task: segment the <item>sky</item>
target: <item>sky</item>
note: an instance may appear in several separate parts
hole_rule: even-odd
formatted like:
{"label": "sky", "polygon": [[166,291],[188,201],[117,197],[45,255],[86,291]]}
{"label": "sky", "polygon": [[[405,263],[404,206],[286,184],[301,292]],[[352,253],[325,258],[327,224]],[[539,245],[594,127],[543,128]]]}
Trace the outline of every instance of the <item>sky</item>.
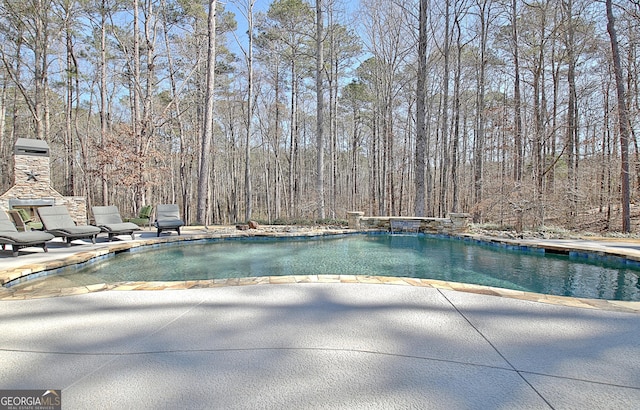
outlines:
{"label": "sky", "polygon": [[[247,3],[251,0],[227,0],[220,2],[225,5],[225,10],[234,13],[238,26],[236,31],[236,35],[240,41],[246,44],[247,36],[247,28],[248,26],[245,15],[239,10],[245,10]],[[254,0],[255,2],[253,11],[254,15],[260,12],[266,12],[273,1],[274,0]],[[359,0],[337,0],[350,14],[359,6]],[[315,0],[304,0],[311,4],[315,6]]]}

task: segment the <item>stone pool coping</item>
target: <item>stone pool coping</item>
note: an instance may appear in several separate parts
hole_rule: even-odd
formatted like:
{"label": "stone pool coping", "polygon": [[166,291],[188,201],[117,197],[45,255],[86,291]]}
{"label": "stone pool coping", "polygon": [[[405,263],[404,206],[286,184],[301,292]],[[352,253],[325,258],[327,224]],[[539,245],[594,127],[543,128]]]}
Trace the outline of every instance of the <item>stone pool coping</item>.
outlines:
{"label": "stone pool coping", "polygon": [[[40,289],[36,286],[28,286],[15,289],[0,286],[0,300],[19,300],[65,296],[112,290],[170,290],[270,284],[299,283],[344,283],[383,284],[428,287],[517,299],[557,305],[594,309],[640,313],[640,302],[632,302],[556,296],[485,286],[437,280],[396,277],[352,275],[294,275],[245,278],[160,282],[125,282],[53,289]],[[100,259],[112,254],[143,246],[158,246],[165,243],[200,240],[251,237],[266,237],[283,238],[365,233],[370,231],[365,230],[263,226],[257,230],[239,231],[230,226],[200,227],[191,226],[184,229],[181,236],[167,235],[157,238],[154,230],[144,229],[134,240],[128,239],[112,242],[100,241],[95,244],[85,243],[78,245],[76,241],[69,249],[62,243],[53,242],[49,252],[22,253],[17,257],[11,257],[9,252],[5,251],[0,259],[0,285],[43,272]],[[462,234],[460,239],[524,250],[543,250],[547,252],[583,256],[589,258],[620,258],[631,263],[640,263],[640,241],[603,238],[590,240],[578,239],[509,239],[470,234]]]}

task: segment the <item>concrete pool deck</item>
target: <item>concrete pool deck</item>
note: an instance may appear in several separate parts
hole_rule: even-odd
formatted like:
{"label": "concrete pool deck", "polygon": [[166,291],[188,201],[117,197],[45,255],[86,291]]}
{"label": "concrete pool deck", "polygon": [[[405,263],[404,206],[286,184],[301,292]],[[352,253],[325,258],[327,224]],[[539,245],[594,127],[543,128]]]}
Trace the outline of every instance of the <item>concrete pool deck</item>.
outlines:
{"label": "concrete pool deck", "polygon": [[[0,305],[0,389],[62,389],[62,408],[296,408],[442,408],[450,409],[531,408],[637,408],[640,400],[640,302],[612,303],[509,292],[474,286],[369,277],[309,277],[301,276],[218,283],[134,284],[70,293],[41,292],[16,294],[4,288]],[[100,242],[96,245],[52,246],[49,253],[26,252],[15,259],[2,252],[0,272],[42,265],[55,266],[56,262],[119,245]],[[582,245],[604,252],[609,248],[637,253],[636,243],[591,242]],[[580,241],[552,242],[552,246],[580,245]],[[152,232],[143,232],[142,240],[152,240]]]}

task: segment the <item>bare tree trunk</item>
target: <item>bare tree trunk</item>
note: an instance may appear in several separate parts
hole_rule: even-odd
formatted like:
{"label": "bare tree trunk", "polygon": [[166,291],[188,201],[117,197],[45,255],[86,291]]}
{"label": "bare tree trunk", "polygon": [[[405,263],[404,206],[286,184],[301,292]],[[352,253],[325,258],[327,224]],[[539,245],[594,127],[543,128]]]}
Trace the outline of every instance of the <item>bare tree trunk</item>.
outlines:
{"label": "bare tree trunk", "polygon": [[329,129],[330,141],[329,145],[330,153],[330,216],[332,219],[336,219],[336,213],[338,194],[338,158],[337,135],[337,129],[338,121],[337,117],[338,109],[338,92],[339,86],[338,82],[339,74],[339,60],[337,48],[336,30],[335,26],[334,17],[335,12],[333,2],[330,1],[327,14],[329,31],[328,33],[329,41],[329,64],[330,69],[327,76],[328,80],[329,100]]}
{"label": "bare tree trunk", "polygon": [[247,84],[247,102],[246,125],[245,158],[245,220],[248,222],[252,217],[252,195],[251,172],[251,153],[250,140],[252,132],[253,114],[254,109],[253,102],[253,89],[254,85],[253,76],[253,8],[256,0],[249,0],[246,6],[248,26],[248,49],[246,55],[248,73]]}
{"label": "bare tree trunk", "polygon": [[377,101],[374,106],[373,117],[371,120],[372,127],[371,140],[371,152],[369,156],[370,179],[369,183],[370,191],[370,209],[369,213],[375,215],[380,215],[378,203],[379,203],[379,177],[380,169],[378,141],[379,137],[379,119],[380,113]]}
{"label": "bare tree trunk", "polygon": [[[141,68],[140,53],[139,4],[139,0],[133,0],[133,15],[134,13],[133,28],[133,77],[131,81],[132,105],[132,118],[135,149],[136,156],[140,158],[141,154],[140,147],[142,146],[141,137],[142,110],[141,105]],[[140,191],[142,187],[138,185],[135,189],[134,199],[136,203],[137,208],[140,204]],[[106,189],[106,181],[103,190]]]}
{"label": "bare tree trunk", "polygon": [[451,169],[452,191],[452,197],[451,212],[458,212],[459,205],[458,174],[459,141],[460,135],[460,112],[461,108],[460,99],[460,92],[462,65],[462,56],[463,44],[461,44],[461,31],[459,18],[456,16],[455,24],[457,33],[457,55],[455,76],[454,83],[454,121],[453,125],[454,129],[453,133]]}
{"label": "bare tree trunk", "polygon": [[441,128],[442,144],[440,164],[440,196],[438,206],[439,212],[439,216],[443,217],[447,210],[448,172],[449,174],[449,93],[450,71],[449,67],[450,53],[450,0],[445,0],[445,15],[443,57],[444,55],[442,106],[442,123]]}
{"label": "bare tree trunk", "polygon": [[609,34],[612,51],[612,56],[616,83],[616,87],[618,103],[618,114],[620,133],[621,155],[621,196],[622,218],[622,228],[623,232],[627,233],[631,232],[630,209],[630,189],[628,149],[630,133],[629,128],[629,122],[625,96],[625,88],[621,63],[618,43],[612,6],[612,0],[606,0],[607,24],[607,29]]}
{"label": "bare tree trunk", "polygon": [[[106,16],[107,8],[106,0],[102,0],[101,11],[101,22],[100,26],[101,34],[100,57],[100,142],[103,149],[105,149],[108,130],[108,109],[107,96],[108,92],[107,87],[107,48],[106,35],[107,23]],[[108,206],[108,186],[106,172],[106,164],[103,163],[101,170],[101,185],[103,204]]]}
{"label": "bare tree trunk", "polygon": [[570,228],[573,228],[577,214],[577,152],[578,148],[576,143],[577,139],[577,103],[575,74],[576,60],[574,50],[575,47],[574,36],[573,2],[571,0],[561,2],[565,15],[563,19],[567,25],[565,36],[568,63],[567,76],[569,96],[568,96],[566,141],[567,161],[568,172],[567,177],[569,201],[569,208],[568,223]]}
{"label": "bare tree trunk", "polygon": [[[7,112],[6,108],[7,96],[7,83],[3,77],[0,87],[0,156],[8,156],[5,152],[11,145],[11,141],[7,140],[5,143],[6,134],[5,130],[6,124],[6,116]],[[0,192],[4,192],[10,185],[9,170],[10,167],[7,161],[0,161]]]}
{"label": "bare tree trunk", "polygon": [[322,0],[316,0],[316,99],[317,103],[316,108],[316,135],[317,165],[316,187],[318,198],[317,203],[318,219],[325,219],[324,182],[324,89],[323,82],[324,60],[324,52],[323,41],[324,39],[323,4]]}
{"label": "bare tree trunk", "polygon": [[541,84],[542,58],[541,56],[534,70],[533,87],[534,136],[533,143],[533,177],[535,184],[535,198],[541,198],[543,187],[543,126],[540,90],[543,84]]}
{"label": "bare tree trunk", "polygon": [[385,99],[384,110],[385,115],[383,129],[383,162],[381,180],[382,184],[380,194],[381,215],[392,215],[396,213],[393,208],[394,204],[394,199],[392,194],[394,191],[394,180],[392,164],[394,149],[393,120],[393,114],[391,90],[391,85],[389,82],[387,92],[387,99]]}
{"label": "bare tree trunk", "polygon": [[71,5],[65,8],[65,24],[66,56],[67,74],[66,88],[65,125],[65,135],[64,140],[65,152],[64,173],[65,187],[64,192],[68,195],[74,195],[73,138],[73,122],[74,80],[78,78],[77,65],[73,49],[73,40],[71,28]]}
{"label": "bare tree trunk", "polygon": [[47,72],[47,53],[45,49],[47,40],[45,27],[46,23],[43,13],[44,9],[44,5],[42,0],[37,0],[37,10],[34,10],[35,18],[34,71],[34,81],[35,95],[34,99],[35,127],[36,135],[37,139],[45,140],[47,136],[45,132],[44,103],[45,97],[45,88]]}
{"label": "bare tree trunk", "polygon": [[416,199],[415,200],[415,215],[421,217],[426,216],[425,211],[425,199],[426,195],[425,180],[425,165],[427,140],[426,127],[426,86],[427,64],[427,18],[428,0],[420,0],[419,17],[418,64],[417,80],[416,119],[415,180]]}
{"label": "bare tree trunk", "polygon": [[[601,143],[600,183],[599,206],[599,212],[603,213],[606,205],[608,211],[611,209],[611,196],[611,140],[609,110],[609,94],[610,86],[607,81],[603,86],[603,129]],[[609,230],[609,217],[611,213],[607,212],[607,221],[605,229]]]}
{"label": "bare tree trunk", "polygon": [[297,169],[297,158],[298,154],[297,150],[298,142],[297,105],[297,98],[298,86],[295,61],[291,61],[291,85],[292,89],[291,94],[290,111],[290,136],[289,159],[289,205],[288,216],[293,217],[297,216],[297,184],[298,180]]}
{"label": "bare tree trunk", "polygon": [[544,114],[546,97],[544,91],[544,75],[545,49],[544,44],[546,36],[546,10],[541,10],[542,16],[542,20],[540,26],[540,42],[537,57],[534,63],[533,72],[533,94],[534,130],[533,153],[533,178],[535,182],[535,198],[532,198],[536,204],[536,212],[535,217],[538,224],[542,225],[543,206],[544,186]]}
{"label": "bare tree trunk", "polygon": [[356,208],[358,189],[358,170],[359,170],[357,161],[358,159],[357,148],[358,150],[358,133],[359,135],[358,116],[356,115],[356,111],[354,108],[352,130],[351,153],[351,170],[350,209],[354,210],[358,208]]}
{"label": "bare tree trunk", "polygon": [[215,88],[215,63],[216,49],[215,45],[216,35],[216,12],[217,0],[209,0],[208,21],[208,29],[207,27],[208,39],[206,81],[204,123],[201,151],[200,172],[198,183],[197,222],[207,225],[210,221],[209,208],[211,205],[209,200],[210,192],[211,151],[213,138],[214,102]]}
{"label": "bare tree trunk", "polygon": [[514,64],[514,109],[515,143],[514,180],[518,183],[522,182],[524,152],[523,151],[522,119],[521,106],[520,75],[519,50],[517,7],[517,0],[512,0],[511,20],[512,30],[512,41]]}
{"label": "bare tree trunk", "polygon": [[474,145],[474,184],[475,210],[473,216],[473,221],[477,223],[482,220],[482,212],[481,205],[483,198],[483,178],[485,137],[484,133],[485,121],[485,108],[486,68],[487,62],[486,53],[488,38],[488,2],[485,0],[482,3],[478,2],[481,23],[480,46],[480,62],[478,82],[477,100],[476,104],[477,108],[476,138]]}
{"label": "bare tree trunk", "polygon": [[275,161],[274,169],[275,167],[274,176],[274,200],[275,204],[274,215],[275,220],[281,218],[281,208],[282,204],[281,195],[281,175],[279,154],[280,150],[279,144],[280,134],[280,106],[279,102],[280,94],[280,69],[276,67],[275,88],[274,92],[275,96],[275,109],[274,143],[273,145]]}
{"label": "bare tree trunk", "polygon": [[[155,70],[156,70],[155,57],[155,41],[156,37],[155,28],[154,2],[150,0],[145,0],[144,21],[144,38],[145,42],[144,47],[146,51],[146,74],[143,109],[142,122],[140,132],[140,146],[136,148],[139,154],[138,161],[138,182],[139,190],[136,200],[136,205],[140,207],[147,202],[148,186],[147,182],[148,178],[145,158],[152,139],[155,133],[154,114]],[[176,194],[174,185],[171,185],[171,203],[175,200]]]}

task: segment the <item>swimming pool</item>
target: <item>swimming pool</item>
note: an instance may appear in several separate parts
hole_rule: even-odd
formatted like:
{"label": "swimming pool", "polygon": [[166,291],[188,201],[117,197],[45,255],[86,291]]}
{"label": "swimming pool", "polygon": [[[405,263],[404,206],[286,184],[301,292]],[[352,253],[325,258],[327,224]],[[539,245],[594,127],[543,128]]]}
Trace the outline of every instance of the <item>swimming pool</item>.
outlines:
{"label": "swimming pool", "polygon": [[441,280],[482,285],[554,295],[613,300],[640,301],[640,267],[624,263],[620,258],[603,258],[599,260],[577,256],[556,255],[533,249],[522,251],[500,246],[465,241],[455,238],[417,235],[355,234],[306,238],[235,238],[202,240],[189,243],[181,242],[155,247],[142,247],[76,268],[68,268],[58,271],[56,275],[77,286],[132,281],[176,281],[288,275],[361,275],[406,277]]}

